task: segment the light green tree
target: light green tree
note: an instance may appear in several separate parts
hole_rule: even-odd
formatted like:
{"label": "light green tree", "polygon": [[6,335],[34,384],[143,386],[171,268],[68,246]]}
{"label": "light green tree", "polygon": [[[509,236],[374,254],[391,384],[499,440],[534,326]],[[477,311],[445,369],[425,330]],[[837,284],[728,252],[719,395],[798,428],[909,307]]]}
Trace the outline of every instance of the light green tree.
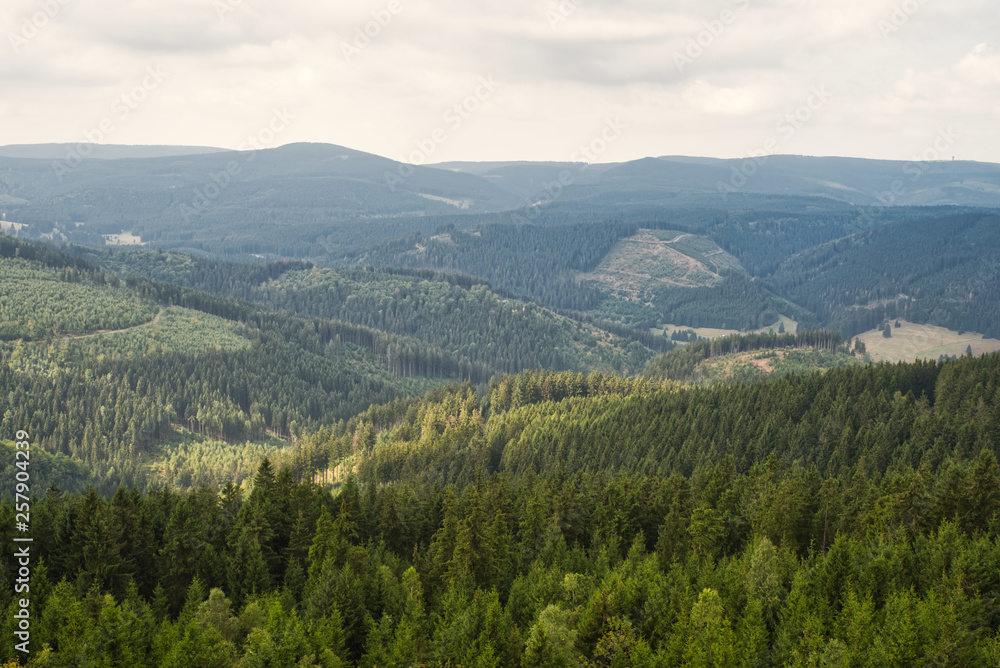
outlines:
{"label": "light green tree", "polygon": [[576,649],[577,632],[574,627],[574,614],[555,605],[549,605],[539,613],[538,621],[533,625],[530,631],[522,661],[523,668],[566,668],[579,665]]}

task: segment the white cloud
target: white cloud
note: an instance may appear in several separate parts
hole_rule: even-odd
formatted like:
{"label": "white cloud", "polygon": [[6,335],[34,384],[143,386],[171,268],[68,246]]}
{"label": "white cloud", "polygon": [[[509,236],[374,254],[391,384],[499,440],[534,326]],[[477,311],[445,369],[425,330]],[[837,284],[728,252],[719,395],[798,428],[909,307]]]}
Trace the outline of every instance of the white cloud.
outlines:
{"label": "white cloud", "polygon": [[[390,0],[365,0],[355,3],[316,3],[303,0],[70,0],[15,53],[7,37],[39,11],[39,0],[8,0],[0,11],[0,87],[7,94],[0,110],[0,143],[76,141],[150,65],[160,65],[172,74],[108,139],[115,142],[207,144],[234,147],[269,119],[274,108],[286,108],[298,117],[280,141],[327,141],[386,155],[401,155],[442,122],[442,115],[488,75],[505,83],[441,145],[438,159],[565,159],[611,116],[630,120],[630,127],[603,159],[615,160],[674,153],[721,156],[742,156],[773,134],[776,121],[800,104],[811,86],[828,85],[837,97],[796,134],[789,151],[908,159],[914,145],[943,125],[962,125],[964,157],[1000,161],[996,124],[1000,58],[993,46],[1000,23],[990,0],[928,1],[897,30],[884,37],[877,24],[894,11],[895,0],[843,0],[835,4],[803,0],[678,0],[667,5],[653,0],[482,0],[402,0],[389,22],[372,31],[371,22],[385,17]],[[678,71],[673,56],[728,9],[733,18],[690,67]],[[375,36],[349,60],[342,53],[367,26]],[[575,8],[553,26],[550,12]],[[218,2],[232,9],[220,16]]]}

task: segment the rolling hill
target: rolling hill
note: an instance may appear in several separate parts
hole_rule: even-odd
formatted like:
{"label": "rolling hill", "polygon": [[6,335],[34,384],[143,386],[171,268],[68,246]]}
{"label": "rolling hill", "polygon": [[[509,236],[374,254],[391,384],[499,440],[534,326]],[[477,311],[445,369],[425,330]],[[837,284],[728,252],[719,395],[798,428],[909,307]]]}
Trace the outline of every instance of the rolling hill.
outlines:
{"label": "rolling hill", "polygon": [[[150,460],[170,456],[161,445],[193,433],[197,442],[244,443],[254,451],[274,437],[290,442],[302,433],[351,417],[372,405],[419,394],[450,380],[488,381],[492,370],[414,339],[337,321],[284,315],[187,289],[131,276],[124,280],[82,259],[0,236],[0,355],[0,410],[5,422],[39,435],[38,446],[51,455],[63,455],[85,468],[99,488],[113,490],[120,483],[147,485]],[[211,472],[213,463],[190,461],[189,466]],[[244,461],[245,467],[255,466],[257,459]],[[244,468],[237,483],[252,472]]]}
{"label": "rolling hill", "polygon": [[87,159],[134,159],[168,157],[224,152],[228,149],[208,147],[159,145],[71,144],[29,144],[0,146],[0,157],[61,161],[72,155],[85,153]]}
{"label": "rolling hill", "polygon": [[337,224],[362,218],[390,218],[406,215],[446,214],[462,210],[489,211],[514,207],[515,197],[478,177],[423,167],[409,168],[381,157],[333,145],[295,144],[269,150],[81,161],[0,158],[0,193],[5,219],[29,226],[21,235],[33,238],[48,237],[104,246],[104,235],[128,232],[160,247],[189,247],[222,254],[266,253],[290,256],[315,256],[317,239],[326,237]]}
{"label": "rolling hill", "polygon": [[240,299],[263,307],[312,317],[329,318],[413,338],[499,373],[514,373],[527,369],[638,372],[653,355],[673,346],[666,338],[586,318],[565,316],[532,302],[496,294],[485,281],[466,276],[400,269],[349,268],[329,269],[298,262],[242,264],[205,259],[172,252],[123,249],[100,251],[75,248],[69,250],[124,277],[130,274],[205,291],[223,297]]}
{"label": "rolling hill", "polygon": [[651,157],[623,163],[586,166],[577,163],[444,163],[438,166],[483,176],[525,197],[545,193],[547,184],[557,182],[561,171],[570,174],[573,182],[560,191],[559,200],[628,204],[657,201],[668,205],[679,196],[696,193],[713,194],[719,199],[738,193],[810,198],[824,198],[862,206],[934,206],[949,205],[995,207],[1000,205],[1000,165],[965,161],[952,161],[950,155],[931,160],[897,161],[787,155],[772,155],[765,158],[719,159],[678,156]]}

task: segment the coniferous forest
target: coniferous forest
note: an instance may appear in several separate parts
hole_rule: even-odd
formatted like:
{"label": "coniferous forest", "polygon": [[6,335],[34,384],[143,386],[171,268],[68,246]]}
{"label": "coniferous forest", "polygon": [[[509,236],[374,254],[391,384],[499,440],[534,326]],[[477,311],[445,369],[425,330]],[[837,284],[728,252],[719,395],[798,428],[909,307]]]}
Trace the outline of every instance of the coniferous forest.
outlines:
{"label": "coniferous forest", "polygon": [[[351,424],[319,431],[276,459],[260,463],[249,494],[229,484],[221,489],[61,492],[55,484],[33,499],[34,550],[42,556],[31,577],[36,613],[34,665],[517,666],[997,665],[1000,556],[997,444],[1000,356],[946,362],[857,367],[757,384],[691,389],[669,381],[629,380],[614,375],[531,372],[498,380],[482,395],[470,384],[442,388],[424,398],[369,411]],[[15,604],[7,582],[5,648],[10,653]],[[4,540],[11,539],[14,507],[2,504]],[[332,495],[322,480],[339,481]]]}
{"label": "coniferous forest", "polygon": [[816,0],[616,1],[0,0],[0,310],[0,668],[1000,668],[1000,14],[997,0],[820,2]]}
{"label": "coniferous forest", "polygon": [[[0,471],[0,540],[13,546],[26,502],[33,541],[29,590],[18,590],[18,570],[9,553],[0,572],[1,653],[25,666],[608,667],[727,666],[998,666],[1000,658],[1000,355],[873,366],[842,329],[747,333],[709,340],[643,330],[641,319],[604,320],[582,286],[499,264],[493,280],[420,268],[322,267],[303,262],[235,263],[162,252],[59,250],[0,236]],[[548,272],[593,268],[597,256],[558,253],[542,231],[523,237]],[[31,653],[15,650],[23,595],[30,595]],[[748,357],[758,376],[726,374],[705,366]],[[762,323],[752,311],[779,307],[769,288],[760,288],[761,303],[746,311],[747,329]],[[451,231],[458,249],[496,240]],[[552,285],[535,300],[504,285],[515,286]],[[708,309],[723,285],[685,303]],[[439,269],[460,270],[459,255],[442,255]],[[18,441],[30,443],[30,465],[24,462]],[[807,295],[813,274],[793,288]]]}

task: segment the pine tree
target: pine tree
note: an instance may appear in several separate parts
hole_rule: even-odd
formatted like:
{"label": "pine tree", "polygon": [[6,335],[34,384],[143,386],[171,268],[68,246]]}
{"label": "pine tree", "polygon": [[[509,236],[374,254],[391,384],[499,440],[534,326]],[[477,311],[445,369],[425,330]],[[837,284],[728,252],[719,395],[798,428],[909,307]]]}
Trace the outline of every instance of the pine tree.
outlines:
{"label": "pine tree", "polygon": [[693,668],[701,668],[735,666],[736,642],[717,591],[705,588],[690,613],[690,635],[688,648],[685,652],[685,664]]}

